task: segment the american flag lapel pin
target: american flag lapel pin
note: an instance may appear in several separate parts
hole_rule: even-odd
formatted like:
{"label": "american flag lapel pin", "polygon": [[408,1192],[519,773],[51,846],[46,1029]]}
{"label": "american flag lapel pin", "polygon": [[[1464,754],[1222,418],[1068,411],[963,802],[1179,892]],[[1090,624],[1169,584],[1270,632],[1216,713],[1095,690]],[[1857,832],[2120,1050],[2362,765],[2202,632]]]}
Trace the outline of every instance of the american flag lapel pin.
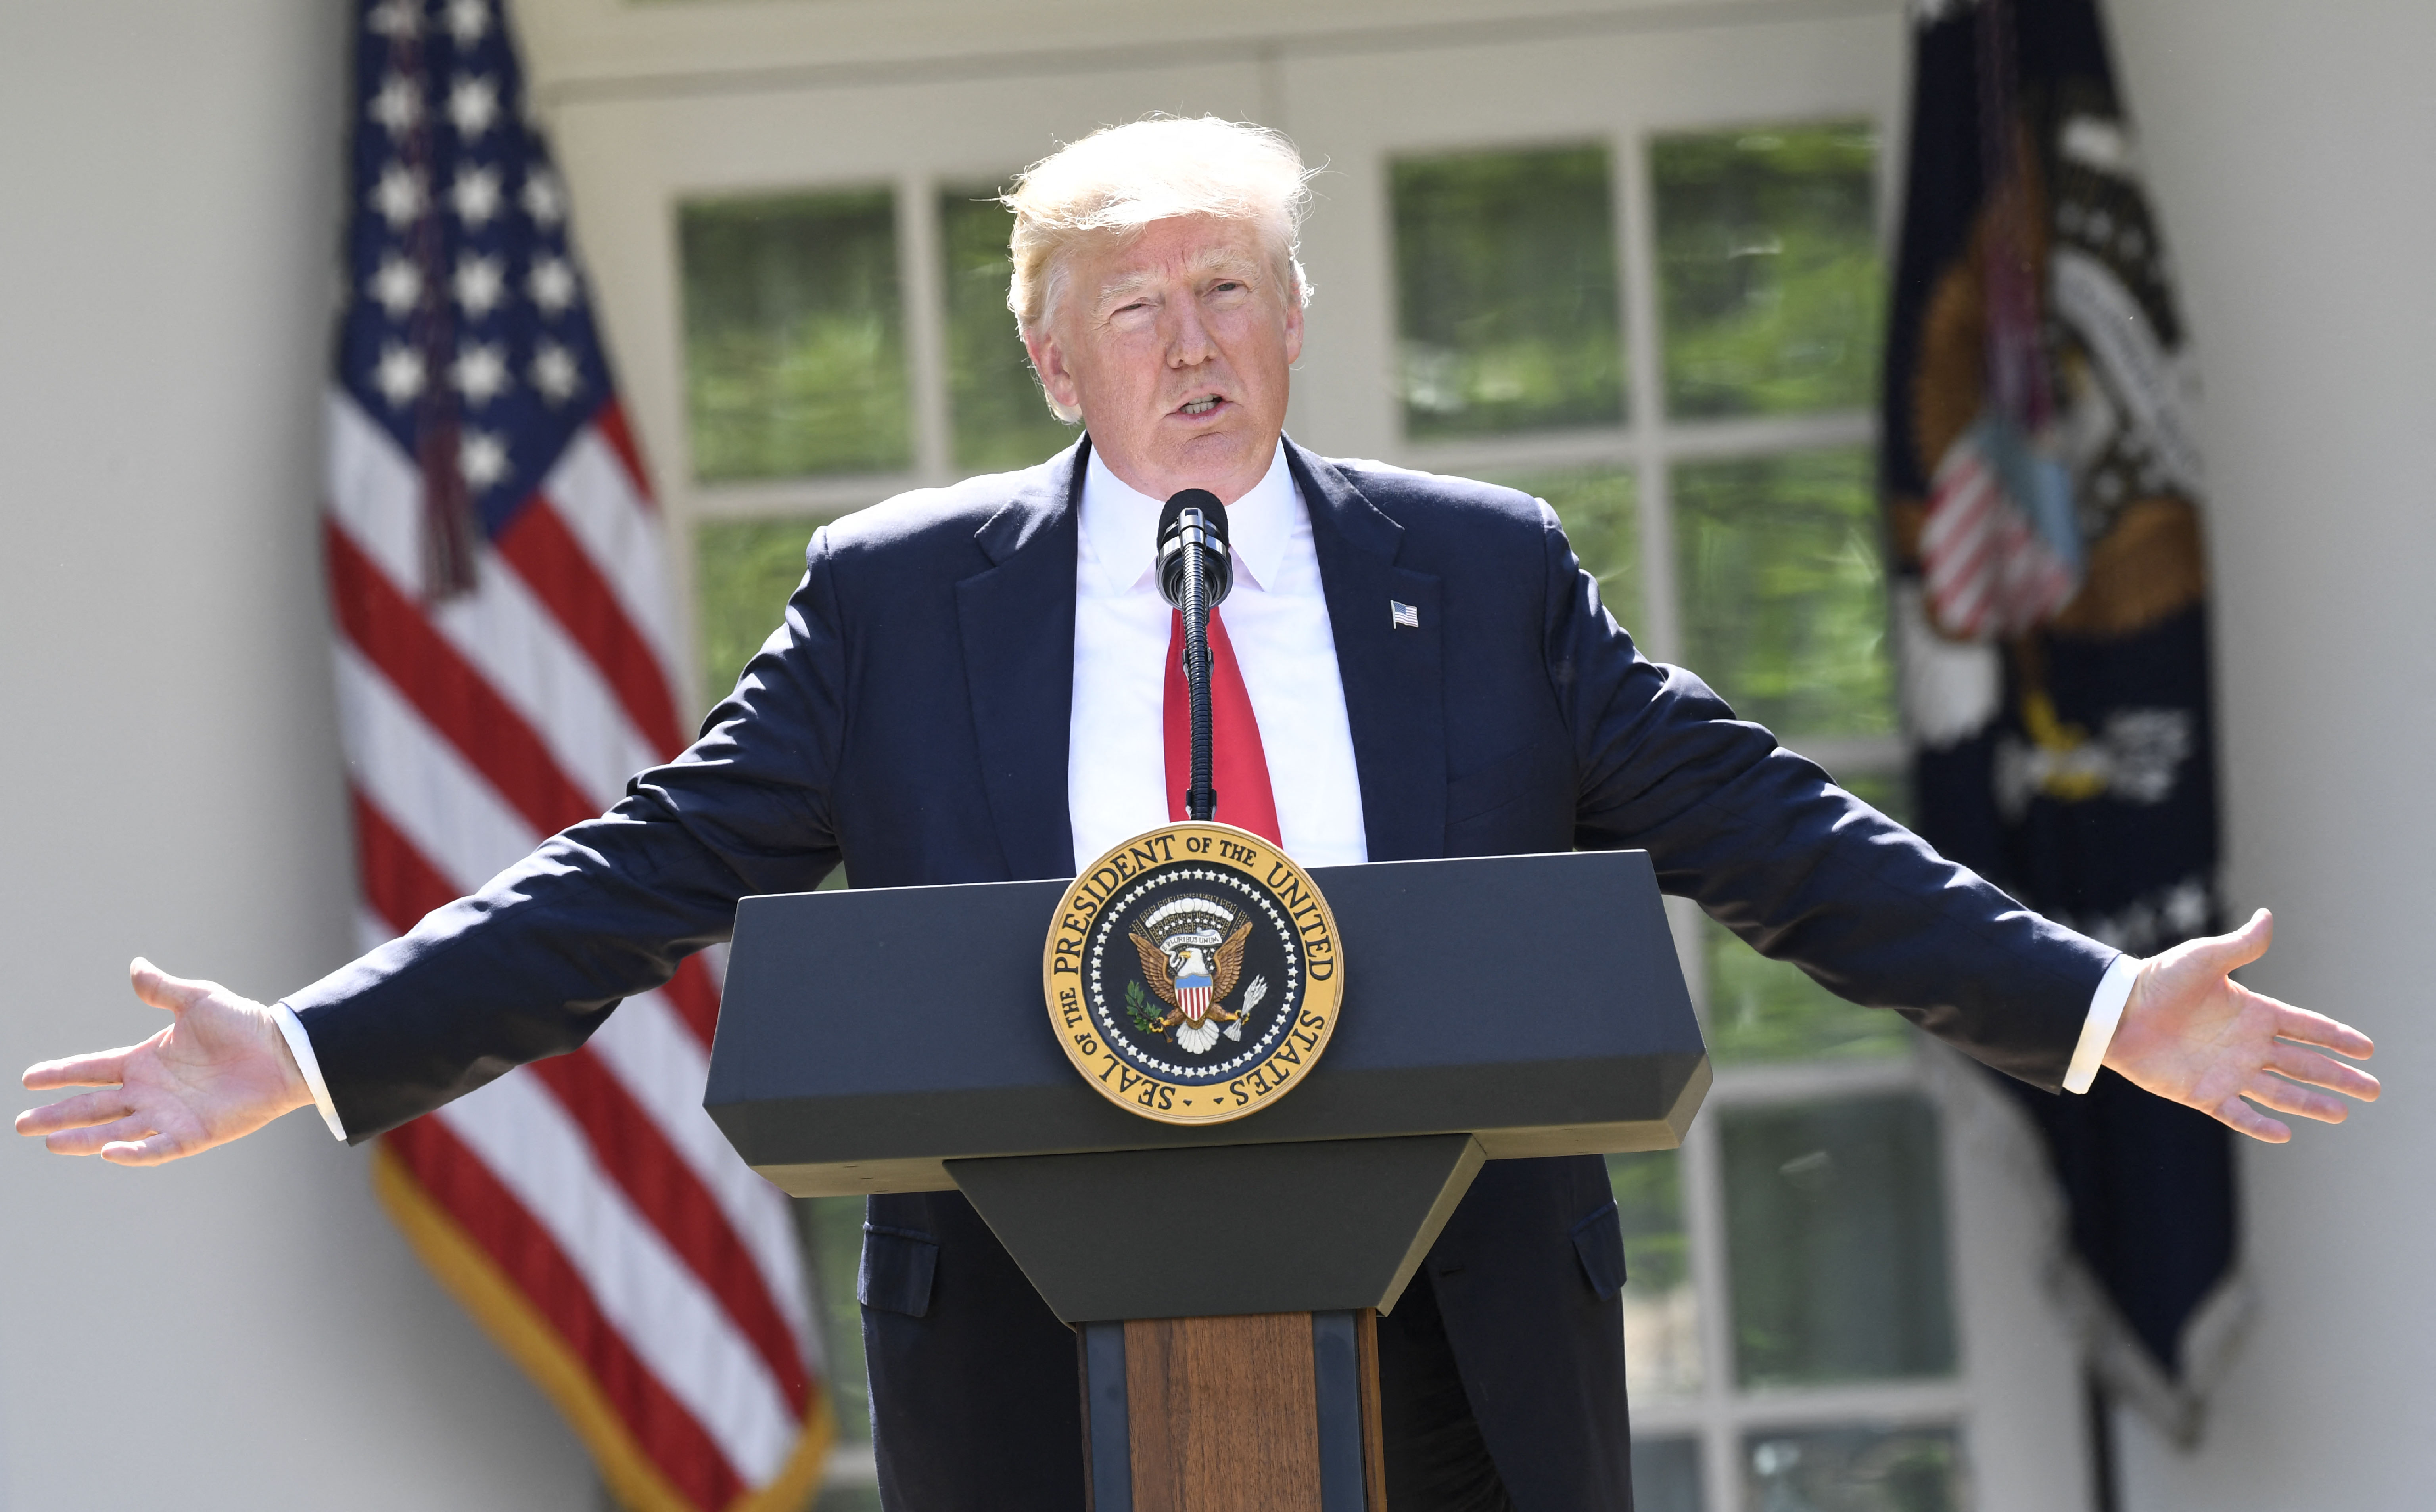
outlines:
{"label": "american flag lapel pin", "polygon": [[1390,603],[1392,627],[1401,629],[1419,629],[1419,615],[1417,606],[1391,600]]}

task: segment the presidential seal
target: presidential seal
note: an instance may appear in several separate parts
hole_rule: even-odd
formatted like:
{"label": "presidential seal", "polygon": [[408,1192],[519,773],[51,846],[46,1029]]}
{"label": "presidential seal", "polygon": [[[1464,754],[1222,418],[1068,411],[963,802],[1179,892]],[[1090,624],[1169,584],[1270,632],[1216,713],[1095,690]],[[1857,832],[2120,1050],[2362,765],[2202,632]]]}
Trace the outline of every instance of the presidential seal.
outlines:
{"label": "presidential seal", "polygon": [[1140,1116],[1174,1123],[1215,1123],[1253,1114],[1299,1084],[1332,1034],[1342,993],[1343,966],[1332,915],[1311,878],[1263,837],[1214,822],[1180,822],[1128,840],[1097,860],[1070,886],[1059,904],[1044,954],[1044,986],[1051,1021],[1069,1059],[1100,1093]]}

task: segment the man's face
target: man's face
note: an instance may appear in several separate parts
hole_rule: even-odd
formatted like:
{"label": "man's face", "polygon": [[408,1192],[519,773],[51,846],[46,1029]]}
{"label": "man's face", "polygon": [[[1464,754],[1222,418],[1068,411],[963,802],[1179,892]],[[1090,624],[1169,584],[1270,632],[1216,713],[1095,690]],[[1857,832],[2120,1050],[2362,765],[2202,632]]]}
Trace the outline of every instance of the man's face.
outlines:
{"label": "man's face", "polygon": [[1299,356],[1303,327],[1301,306],[1251,222],[1192,215],[1152,222],[1129,238],[1111,237],[1075,249],[1067,258],[1065,286],[1047,330],[1026,342],[1044,384],[1059,404],[1080,409],[1097,452],[1118,478],[1143,494],[1162,499],[1186,487],[1204,487],[1230,505],[1259,481],[1270,464],[1287,407],[1290,366]]}

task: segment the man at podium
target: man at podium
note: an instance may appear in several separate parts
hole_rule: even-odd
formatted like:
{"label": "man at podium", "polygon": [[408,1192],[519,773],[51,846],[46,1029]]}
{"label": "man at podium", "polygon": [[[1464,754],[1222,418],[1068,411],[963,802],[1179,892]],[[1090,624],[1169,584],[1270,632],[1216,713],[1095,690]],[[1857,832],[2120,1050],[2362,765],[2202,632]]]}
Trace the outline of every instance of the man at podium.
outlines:
{"label": "man at podium", "polygon": [[[1038,467],[906,495],[822,529],[778,629],[681,759],[635,778],[625,799],[395,941],[271,1006],[135,964],[137,994],[177,1017],[144,1045],[33,1067],[29,1088],[102,1087],[19,1116],[56,1151],[146,1166],[196,1154],[310,1104],[350,1142],[398,1125],[523,1063],[579,1046],[623,997],[663,982],[686,953],[727,937],[740,896],[809,890],[842,861],[862,887],[1063,878],[1116,842],[1184,812],[1175,621],[1152,571],[1160,502],[1187,487],[1209,490],[1231,511],[1236,587],[1210,629],[1219,818],[1262,833],[1303,866],[1598,848],[1645,848],[1663,886],[1853,1001],[1892,1009],[1989,1065],[2053,1091],[2083,1091],[2101,1065],[2262,1140],[2290,1137],[2272,1112],[2336,1121],[2377,1083],[2323,1052],[2367,1056],[2366,1035],[2229,981],[2268,947],[2270,919],[2138,961],[2033,914],[1847,793],[1681,669],[1649,663],[1605,610],[1546,505],[1511,490],[1315,455],[1280,433],[1310,290],[1295,254],[1307,171],[1282,136],[1213,120],[1150,120],[1096,133],[1035,165],[1016,187],[1012,308],[1051,405],[1085,435]],[[1583,1272],[1571,1234],[1609,1201],[1598,1159],[1494,1161],[1480,1174],[1380,1334],[1388,1498],[1398,1512],[1628,1508],[1621,1313]],[[936,1248],[918,1288],[874,1248],[864,1294],[883,1499],[890,1507],[1068,1510],[1083,1503],[1074,1344],[960,1195],[875,1197],[873,1231]]]}

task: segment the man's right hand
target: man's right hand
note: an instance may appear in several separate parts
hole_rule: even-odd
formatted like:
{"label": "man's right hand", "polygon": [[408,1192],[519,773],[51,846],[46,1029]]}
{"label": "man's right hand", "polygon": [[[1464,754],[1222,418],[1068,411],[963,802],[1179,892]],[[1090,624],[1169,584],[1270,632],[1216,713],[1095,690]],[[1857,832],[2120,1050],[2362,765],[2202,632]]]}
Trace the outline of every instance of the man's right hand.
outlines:
{"label": "man's right hand", "polygon": [[131,985],[141,1000],[173,1014],[173,1023],[137,1046],[35,1065],[24,1073],[24,1086],[38,1092],[82,1086],[106,1088],[20,1113],[14,1123],[21,1136],[44,1136],[50,1151],[67,1155],[99,1154],[108,1162],[133,1166],[157,1165],[229,1142],[313,1100],[270,1009],[214,982],[173,978],[139,957],[130,965]]}

